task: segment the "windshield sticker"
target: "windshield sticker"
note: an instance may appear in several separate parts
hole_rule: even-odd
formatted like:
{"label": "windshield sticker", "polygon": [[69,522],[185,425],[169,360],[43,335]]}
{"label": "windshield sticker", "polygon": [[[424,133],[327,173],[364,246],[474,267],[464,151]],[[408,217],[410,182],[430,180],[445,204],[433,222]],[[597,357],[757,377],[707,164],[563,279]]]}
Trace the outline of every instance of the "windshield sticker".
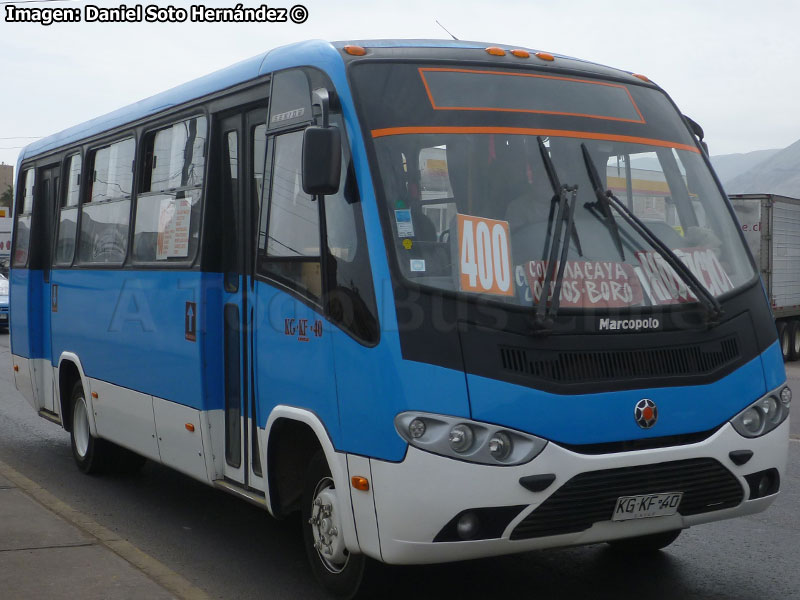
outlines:
{"label": "windshield sticker", "polygon": [[410,209],[401,209],[399,210],[395,210],[395,217],[397,228],[398,237],[405,238],[414,237],[414,228]]}
{"label": "windshield sticker", "polygon": [[457,214],[458,243],[460,250],[459,266],[461,291],[508,296],[514,296],[509,241],[509,226],[508,222],[461,214]]}
{"label": "windshield sticker", "polygon": [[402,245],[406,250],[411,250],[413,246],[413,240],[407,238],[403,240]]}
{"label": "windshield sticker", "polygon": [[415,272],[426,272],[425,260],[419,259],[410,259],[410,271]]}
{"label": "windshield sticker", "polygon": [[[669,304],[694,302],[698,299],[688,286],[660,254],[653,251],[640,251],[635,253],[639,265],[637,273],[653,304]],[[717,296],[733,289],[733,285],[724,268],[718,259],[715,250],[707,247],[694,247],[674,250],[676,255],[708,290],[712,295]]]}
{"label": "windshield sticker", "polygon": [[[643,303],[643,289],[632,266],[624,263],[616,262],[580,261],[566,261],[559,299],[561,307],[594,308],[608,308],[637,306]],[[517,266],[517,283],[524,291],[526,302],[538,303],[542,296],[548,261],[540,260]],[[547,294],[547,302],[552,301],[556,283],[551,280]]]}

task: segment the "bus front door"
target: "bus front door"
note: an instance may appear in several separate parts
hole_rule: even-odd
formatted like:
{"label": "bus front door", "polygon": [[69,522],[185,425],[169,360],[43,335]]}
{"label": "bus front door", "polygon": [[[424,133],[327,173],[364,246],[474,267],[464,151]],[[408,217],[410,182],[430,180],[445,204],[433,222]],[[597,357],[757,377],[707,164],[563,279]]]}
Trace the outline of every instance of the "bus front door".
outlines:
{"label": "bus front door", "polygon": [[263,179],[266,109],[255,108],[227,116],[219,120],[215,145],[222,158],[220,176],[222,208],[222,233],[223,305],[224,409],[225,429],[224,476],[228,481],[258,491],[264,490],[255,416],[257,412],[256,397],[253,390],[252,340],[253,322],[252,242],[254,233],[253,224],[257,219],[257,204]]}

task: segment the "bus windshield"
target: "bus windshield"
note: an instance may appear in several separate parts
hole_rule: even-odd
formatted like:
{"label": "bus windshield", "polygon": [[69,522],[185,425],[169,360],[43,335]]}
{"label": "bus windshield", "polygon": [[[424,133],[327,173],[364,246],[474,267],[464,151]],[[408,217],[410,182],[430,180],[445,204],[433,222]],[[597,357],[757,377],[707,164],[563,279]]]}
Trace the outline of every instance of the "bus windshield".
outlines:
{"label": "bus windshield", "polygon": [[[542,75],[537,72],[372,63],[354,67],[352,78],[374,146],[379,198],[389,222],[397,263],[404,277],[422,285],[531,307],[558,291],[562,308],[620,308],[697,302],[695,292],[657,249],[603,197],[610,191],[679,258],[714,297],[748,283],[755,275],[734,221],[720,191],[682,119],[663,93],[649,86],[581,77]],[[558,217],[562,196],[573,209],[574,230],[561,229]],[[560,282],[547,277],[548,265],[565,256]],[[563,248],[551,252],[560,237]]]}

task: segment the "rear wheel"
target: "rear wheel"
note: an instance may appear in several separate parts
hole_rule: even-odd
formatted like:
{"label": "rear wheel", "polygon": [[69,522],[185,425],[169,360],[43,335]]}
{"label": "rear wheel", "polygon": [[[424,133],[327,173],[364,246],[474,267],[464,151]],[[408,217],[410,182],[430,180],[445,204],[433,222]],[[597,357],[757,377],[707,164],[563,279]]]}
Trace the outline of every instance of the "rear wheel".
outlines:
{"label": "rear wheel", "polygon": [[790,360],[791,351],[790,332],[788,325],[785,321],[778,321],[777,326],[778,337],[784,361]]}
{"label": "rear wheel", "polygon": [[655,552],[664,548],[672,543],[680,535],[681,529],[676,530],[647,535],[631,538],[616,540],[608,542],[611,549],[617,552],[627,554],[648,553]]}
{"label": "rear wheel", "polygon": [[91,435],[90,429],[88,407],[81,381],[77,381],[73,387],[71,398],[72,417],[71,432],[71,439],[72,453],[78,469],[87,474],[96,474],[102,472],[107,464],[109,449],[108,443]]}
{"label": "rear wheel", "polygon": [[302,523],[305,548],[313,572],[318,581],[336,598],[343,599],[353,598],[359,593],[367,559],[364,555],[351,554],[345,546],[341,525],[341,512],[343,508],[338,501],[334,482],[323,453],[319,451],[310,461],[306,474],[302,502]]}
{"label": "rear wheel", "polygon": [[789,322],[788,328],[789,330],[789,343],[790,345],[789,360],[794,361],[800,359],[800,320],[794,319]]}

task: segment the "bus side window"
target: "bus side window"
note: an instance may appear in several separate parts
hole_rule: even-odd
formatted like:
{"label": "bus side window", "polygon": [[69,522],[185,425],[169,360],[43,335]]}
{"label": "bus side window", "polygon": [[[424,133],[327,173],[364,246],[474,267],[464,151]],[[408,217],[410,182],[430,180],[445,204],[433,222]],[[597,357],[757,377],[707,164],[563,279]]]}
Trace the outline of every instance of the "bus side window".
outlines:
{"label": "bus side window", "polygon": [[12,266],[17,267],[25,267],[28,262],[30,243],[30,230],[33,207],[35,176],[35,170],[31,168],[24,171],[23,176],[23,183],[21,187],[17,209],[15,244],[14,256]]}
{"label": "bus side window", "polygon": [[138,262],[180,262],[193,260],[198,246],[207,136],[207,126],[205,117],[194,117],[147,134],[144,143],[144,161],[136,203],[136,212],[133,245],[133,259]]}
{"label": "bus side window", "polygon": [[81,208],[81,225],[79,249],[79,258],[82,263],[94,263],[98,264],[111,263],[120,264],[124,261],[127,250],[130,209],[133,179],[133,166],[135,151],[135,140],[130,138],[93,151],[88,161],[86,195]]}
{"label": "bus side window", "polygon": [[73,261],[77,230],[77,222],[82,161],[80,154],[75,154],[67,158],[66,165],[66,184],[63,188],[63,194],[59,204],[59,220],[53,265],[70,265]]}
{"label": "bus side window", "polygon": [[271,187],[268,205],[262,207],[262,211],[266,208],[269,212],[266,224],[267,232],[259,231],[259,272],[265,275],[272,276],[316,300],[321,297],[319,206],[302,188],[301,157],[303,138],[302,130],[276,136],[274,140],[274,156],[270,182]]}

